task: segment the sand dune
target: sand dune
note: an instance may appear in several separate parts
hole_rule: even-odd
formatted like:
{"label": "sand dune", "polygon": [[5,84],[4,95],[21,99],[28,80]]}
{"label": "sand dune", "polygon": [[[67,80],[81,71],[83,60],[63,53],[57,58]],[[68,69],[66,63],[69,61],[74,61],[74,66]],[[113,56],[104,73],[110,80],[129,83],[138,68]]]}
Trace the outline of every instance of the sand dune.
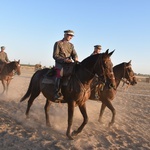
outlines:
{"label": "sand dune", "polygon": [[[89,118],[89,121],[82,133],[80,133],[73,141],[68,140],[65,134],[67,126],[67,104],[52,104],[50,111],[50,116],[52,127],[50,128],[46,127],[45,122],[45,116],[44,111],[45,99],[42,94],[35,100],[31,108],[30,113],[30,118],[26,120],[25,113],[26,108],[27,104],[27,100],[21,103],[19,102],[20,98],[24,95],[28,87],[29,82],[33,72],[23,71],[20,76],[15,76],[10,85],[8,94],[1,95],[0,98],[0,150],[67,150],[134,150],[150,150],[150,83],[139,82],[136,86],[131,86],[127,89],[126,89],[120,85],[117,95],[113,103],[117,111],[116,120],[115,124],[110,128],[108,128],[108,124],[111,118],[111,113],[107,108],[104,114],[103,120],[103,124],[101,124],[97,121],[99,113],[101,102],[93,101],[87,101],[87,110]],[[78,107],[76,107],[74,116],[73,129],[77,129],[82,121],[82,117],[79,111]],[[0,87],[0,91],[2,91],[2,84]]]}

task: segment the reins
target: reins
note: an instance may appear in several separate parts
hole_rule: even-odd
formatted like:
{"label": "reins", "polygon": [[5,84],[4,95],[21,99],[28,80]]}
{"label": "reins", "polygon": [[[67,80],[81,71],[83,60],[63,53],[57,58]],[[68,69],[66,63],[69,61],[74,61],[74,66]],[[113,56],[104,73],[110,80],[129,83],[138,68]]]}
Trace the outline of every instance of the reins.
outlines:
{"label": "reins", "polygon": [[[92,71],[89,71],[87,68],[83,67],[84,70],[88,73],[94,77],[94,75],[97,79],[98,77],[98,81],[96,85],[95,86],[101,83],[104,84],[105,84],[106,80],[106,75],[104,69],[105,71],[102,60],[102,55],[101,55],[99,56],[98,57],[98,58],[95,63]],[[101,76],[96,75],[93,73],[96,67],[99,62],[100,62],[102,70],[103,71],[102,76],[104,76],[104,83],[102,80],[100,77]],[[84,94],[85,96],[85,92],[89,90],[91,87],[90,87],[87,89],[85,88],[83,84],[79,79],[75,73],[75,76],[78,81],[80,86],[82,86],[82,87],[84,90]],[[80,65],[82,66],[81,63]]]}
{"label": "reins", "polygon": [[[103,62],[102,61],[102,55],[99,55],[98,58],[95,63],[92,71],[87,70],[89,69],[83,68],[83,69],[91,75],[94,76],[99,79],[97,80],[102,83],[104,83],[106,82],[106,75]],[[95,76],[95,73],[93,73],[98,63],[102,65],[100,65],[102,69],[102,71],[103,71],[101,75],[97,75]],[[102,82],[102,79],[99,77],[101,76],[102,77],[103,76],[104,77]],[[104,81],[105,82],[103,82],[103,81]]]}
{"label": "reins", "polygon": [[[94,70],[95,69],[98,62],[100,61],[101,67],[103,72],[102,75],[104,78],[104,84],[106,81],[106,75],[103,62],[102,61],[102,55],[99,55],[99,56],[95,64],[94,63],[93,72]],[[101,80],[100,76],[97,76],[98,80]]]}
{"label": "reins", "polygon": [[[106,73],[103,61],[102,60],[102,55],[99,55],[96,61],[92,70],[93,71],[89,71],[89,70],[85,68],[83,69],[91,75],[96,77],[95,78],[99,79],[98,80],[95,85],[92,85],[91,89],[95,87],[93,86],[96,86],[100,84],[104,84],[102,85],[105,86],[107,80]],[[96,68],[98,63],[99,63],[101,68],[102,72],[100,75],[96,74],[93,73]],[[114,77],[112,79],[110,75],[110,79],[109,77],[110,80],[115,80],[113,71],[111,71],[110,74],[111,75]],[[108,84],[109,88],[114,88],[114,90],[116,90],[114,86],[115,85],[109,84],[109,86]],[[81,80],[80,82],[82,83]]]}

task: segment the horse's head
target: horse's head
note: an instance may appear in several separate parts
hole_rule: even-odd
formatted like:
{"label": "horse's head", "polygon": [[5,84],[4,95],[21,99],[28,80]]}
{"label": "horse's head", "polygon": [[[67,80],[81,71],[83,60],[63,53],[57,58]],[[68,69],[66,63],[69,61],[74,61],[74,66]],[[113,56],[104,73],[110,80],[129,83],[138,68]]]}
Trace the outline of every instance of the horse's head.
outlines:
{"label": "horse's head", "polygon": [[105,83],[107,80],[107,82],[111,87],[116,88],[115,75],[114,77],[113,68],[113,63],[112,63],[110,58],[111,56],[114,52],[115,51],[110,52],[109,54],[108,50],[109,52],[109,48],[105,53],[99,54],[99,59],[97,61],[95,68],[95,72],[100,78],[101,76]]}
{"label": "horse's head", "polygon": [[12,61],[11,63],[13,63],[13,69],[16,74],[19,75],[21,74],[21,69],[20,71],[21,65],[20,64],[20,60],[16,61]]}
{"label": "horse's head", "polygon": [[133,85],[137,84],[137,80],[134,74],[134,72],[131,66],[131,59],[128,63],[124,63],[124,74],[123,78],[124,78],[129,82],[127,83]]}

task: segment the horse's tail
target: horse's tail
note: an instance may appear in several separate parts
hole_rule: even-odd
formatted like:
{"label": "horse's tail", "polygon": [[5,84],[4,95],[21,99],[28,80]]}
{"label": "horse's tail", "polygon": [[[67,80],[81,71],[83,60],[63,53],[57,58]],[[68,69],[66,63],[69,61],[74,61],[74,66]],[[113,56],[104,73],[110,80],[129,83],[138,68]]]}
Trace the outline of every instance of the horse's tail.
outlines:
{"label": "horse's tail", "polygon": [[27,99],[31,94],[33,87],[33,83],[34,77],[36,74],[35,72],[31,79],[29,85],[28,89],[25,95],[21,98],[20,102],[21,102]]}
{"label": "horse's tail", "polygon": [[32,85],[32,79],[31,79],[28,89],[25,95],[21,98],[20,102],[24,101],[26,99],[31,95]]}
{"label": "horse's tail", "polygon": [[28,89],[25,95],[21,98],[20,102],[24,101],[26,99],[30,96],[31,96],[33,97],[31,98],[36,97],[40,94],[40,83],[42,79],[43,78],[45,78],[43,77],[49,73],[51,73],[52,76],[53,70],[52,71],[48,68],[44,68],[44,69],[39,70],[34,73],[30,81]]}

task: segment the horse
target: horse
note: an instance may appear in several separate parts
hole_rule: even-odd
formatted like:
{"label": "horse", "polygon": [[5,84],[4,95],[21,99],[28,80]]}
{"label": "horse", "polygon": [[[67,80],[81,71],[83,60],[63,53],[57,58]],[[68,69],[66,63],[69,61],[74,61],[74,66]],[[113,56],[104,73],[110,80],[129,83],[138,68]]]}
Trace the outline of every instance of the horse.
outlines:
{"label": "horse", "polygon": [[[115,97],[116,96],[117,88],[122,80],[127,80],[123,83],[127,83],[129,85],[133,85],[137,84],[137,80],[134,74],[134,72],[131,66],[131,60],[128,62],[124,62],[113,67],[113,69],[115,77],[116,86],[116,90],[112,89],[114,88],[109,88],[108,84],[106,83],[103,88],[103,90],[101,86],[98,86],[96,90],[98,91],[98,100],[102,102],[102,103],[101,107],[98,121],[102,123],[102,118],[105,108],[107,107],[111,110],[112,114],[111,122],[109,123],[109,127],[113,125],[115,121],[115,119],[116,111],[111,102]],[[90,98],[88,99],[93,100],[93,95],[95,95],[95,89],[93,88],[91,92]],[[93,81],[94,83],[94,80]]]}
{"label": "horse", "polygon": [[3,64],[3,65],[0,75],[0,79],[2,83],[3,87],[3,90],[1,94],[2,94],[6,91],[7,94],[9,86],[9,85],[12,79],[15,74],[19,75],[21,74],[20,67],[21,67],[20,64],[20,60],[16,61],[13,61],[6,64]]}
{"label": "horse", "polygon": [[[64,82],[61,87],[61,91],[65,100],[60,102],[63,103],[67,103],[68,105],[68,124],[66,134],[69,140],[73,140],[73,136],[74,136],[80,133],[88,122],[88,117],[86,109],[86,105],[85,103],[86,101],[89,97],[91,92],[90,87],[90,85],[96,73],[98,75],[99,79],[103,80],[107,79],[113,86],[115,82],[114,79],[113,69],[113,65],[110,58],[114,51],[110,52],[107,49],[104,53],[91,56],[88,57],[78,64],[76,64],[74,68],[73,73],[69,78],[69,79],[68,83]],[[26,111],[26,116],[28,119],[29,115],[29,111],[32,104],[35,98],[42,92],[42,93],[46,99],[46,103],[44,108],[45,110],[46,124],[47,126],[51,126],[49,118],[49,114],[48,112],[50,108],[51,102],[54,102],[59,103],[53,99],[54,97],[54,88],[55,84],[50,84],[42,83],[43,79],[44,81],[44,77],[50,70],[50,74],[52,74],[52,78],[54,76],[52,72],[49,68],[45,68],[45,69],[38,70],[38,71],[34,73],[30,81],[28,89],[25,95],[21,98],[20,102],[24,101],[25,99],[29,98]],[[83,117],[83,121],[79,128],[71,133],[72,121],[73,123],[74,107],[78,106],[81,113]],[[62,77],[62,82],[66,79]]]}

